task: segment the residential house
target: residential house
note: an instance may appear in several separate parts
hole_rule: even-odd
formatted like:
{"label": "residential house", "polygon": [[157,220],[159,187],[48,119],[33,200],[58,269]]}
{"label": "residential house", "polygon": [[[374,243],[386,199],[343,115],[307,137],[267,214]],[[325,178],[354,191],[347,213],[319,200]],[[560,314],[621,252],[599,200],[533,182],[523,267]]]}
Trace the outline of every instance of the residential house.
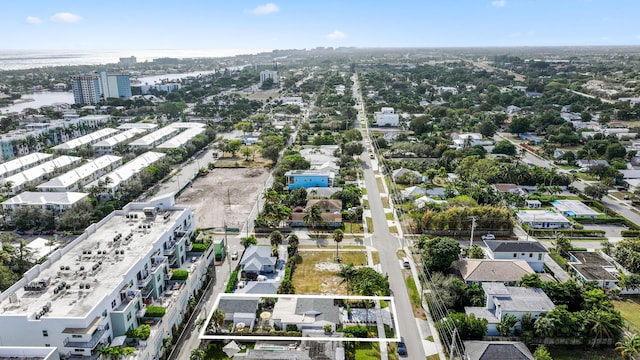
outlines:
{"label": "residential house", "polygon": [[525,200],[525,204],[527,208],[530,208],[534,209],[541,208],[542,204],[539,200]]}
{"label": "residential house", "polygon": [[307,199],[325,199],[329,198],[339,191],[342,191],[342,188],[336,187],[325,187],[327,188],[319,187],[310,187],[306,189],[307,191]]}
{"label": "residential house", "polygon": [[277,290],[281,281],[273,281],[255,281],[239,282],[235,293],[242,294],[277,294]]}
{"label": "residential house", "polygon": [[76,192],[23,192],[1,203],[4,211],[12,211],[23,207],[38,208],[44,210],[52,210],[56,212],[65,211],[77,202],[87,198],[88,194]]}
{"label": "residential house", "polygon": [[380,112],[374,112],[374,116],[377,126],[382,127],[382,126],[393,127],[397,127],[399,124],[399,115],[395,113],[394,109],[390,107],[382,107]]}
{"label": "residential house", "polygon": [[488,282],[482,284],[486,299],[486,303],[485,307],[465,307],[465,311],[468,315],[473,314],[478,318],[488,319],[488,327],[486,336],[499,336],[497,326],[505,315],[512,313],[519,321],[524,314],[529,314],[534,319],[553,310],[556,307],[546,294],[540,288],[518,287],[508,287],[501,283],[496,283]]}
{"label": "residential house", "polygon": [[523,342],[501,341],[464,341],[466,360],[495,360],[499,359],[510,360],[534,360],[534,357]]}
{"label": "residential house", "polygon": [[437,89],[438,93],[439,94],[441,95],[445,93],[450,93],[453,95],[457,95],[458,93],[458,89],[454,87],[450,87],[442,86]]}
{"label": "residential house", "polygon": [[446,201],[444,200],[437,200],[431,197],[427,196],[423,196],[414,200],[414,204],[418,207],[417,208],[421,209],[427,206],[428,203],[441,204],[446,203]]}
{"label": "residential house", "polygon": [[436,188],[431,188],[426,190],[426,195],[430,197],[440,199],[444,199],[446,194],[446,188],[442,187],[434,187]]}
{"label": "residential house", "polygon": [[35,153],[29,154],[0,164],[0,179],[3,179],[7,177],[36,166],[43,163],[51,158],[54,155],[43,153],[39,153]]}
{"label": "residential house", "polygon": [[542,137],[537,136],[533,134],[526,133],[524,134],[520,134],[520,139],[531,143],[534,145],[539,145],[543,139]]}
{"label": "residential house", "polygon": [[555,209],[559,213],[566,217],[586,217],[594,219],[601,214],[591,208],[582,202],[578,200],[555,200],[550,203]]}
{"label": "residential house", "polygon": [[306,209],[308,209],[315,205],[319,207],[322,212],[333,213],[337,213],[341,212],[342,208],[342,201],[338,199],[312,199],[307,201]]}
{"label": "residential house", "polygon": [[543,272],[545,254],[548,252],[542,244],[536,241],[507,241],[485,240],[484,242],[487,247],[487,253],[490,259],[498,260],[499,259],[522,260],[526,261],[529,266],[536,272]]}
{"label": "residential house", "polygon": [[82,159],[79,157],[63,155],[34,167],[25,170],[19,173],[10,176],[5,179],[5,182],[12,184],[9,193],[15,195],[27,187],[35,185],[47,179],[52,174],[56,172],[63,171],[77,165]]}
{"label": "residential house", "polygon": [[427,194],[427,190],[425,188],[414,186],[410,186],[400,191],[403,198],[408,201],[411,200],[424,196]]}
{"label": "residential house", "polygon": [[517,106],[513,105],[508,105],[506,109],[506,114],[509,115],[514,115],[520,112],[521,110],[521,108]]}
{"label": "residential house", "polygon": [[568,263],[573,273],[584,282],[596,282],[598,287],[605,289],[610,289],[617,288],[617,283],[619,279],[617,275],[618,271],[615,267],[616,266],[596,252],[578,251],[569,252],[570,258]]}
{"label": "residential house", "polygon": [[[629,185],[629,189],[630,191],[634,191],[638,189],[640,189],[640,170],[632,169],[628,169],[626,170],[619,170],[619,171],[623,176],[623,181]],[[640,161],[636,162],[640,165]]]}
{"label": "residential house", "polygon": [[519,186],[515,184],[511,184],[497,183],[498,184],[493,184],[492,187],[499,193],[508,193],[521,195],[525,196],[528,193]]}
{"label": "residential house", "polygon": [[610,164],[605,160],[582,159],[576,161],[576,165],[581,168],[580,169],[579,171],[584,172],[589,171],[590,167],[598,165],[606,166],[610,166]]}
{"label": "residential house", "polygon": [[54,146],[52,149],[56,152],[63,153],[68,153],[76,151],[83,146],[90,146],[102,140],[110,137],[120,132],[118,130],[110,128],[105,128],[91,133],[68,141],[62,144]]}
{"label": "residential house", "polygon": [[265,273],[274,273],[276,266],[277,258],[272,255],[272,248],[269,246],[255,246],[253,245],[246,248],[240,261],[240,268],[243,274],[250,273],[258,274]]}
{"label": "residential house", "polygon": [[122,164],[122,158],[118,156],[108,155],[104,155],[96,159],[88,162],[83,165],[73,169],[44,183],[37,186],[38,191],[52,191],[63,192],[80,190],[85,185]]}
{"label": "residential house", "polygon": [[520,210],[516,213],[516,217],[519,222],[532,228],[541,229],[555,229],[570,228],[571,224],[569,220],[564,217],[564,216],[553,211],[541,210]]}
{"label": "residential house", "polygon": [[321,330],[326,325],[330,325],[333,331],[340,322],[340,308],[336,306],[333,299],[319,298],[279,297],[274,306],[272,314],[272,319],[276,328],[284,330],[289,325],[295,325],[300,330],[305,330],[312,329]]}
{"label": "residential house", "polygon": [[407,174],[413,174],[416,179],[421,183],[425,181],[425,177],[419,172],[414,170],[410,170],[402,167],[401,168],[393,170],[391,176],[394,182],[398,182],[399,179]]}
{"label": "residential house", "polygon": [[285,173],[286,181],[289,191],[297,188],[324,187],[332,187],[336,175],[333,171],[321,170],[290,170]]}
{"label": "residential house", "polygon": [[535,272],[525,260],[504,260],[482,259],[472,259],[466,258],[459,260],[458,264],[459,270],[464,281],[468,284],[490,282],[497,282],[504,283],[508,285],[513,285],[525,275],[534,274]]}
{"label": "residential house", "polygon": [[233,324],[232,329],[237,329],[239,324],[244,324],[239,326],[243,328],[245,327],[252,331],[255,323],[257,309],[258,311],[259,298],[221,298],[218,303],[217,309],[222,311],[225,315],[224,320],[225,318],[224,324],[220,327],[223,329],[229,329],[229,324]]}
{"label": "residential house", "polygon": [[482,134],[478,133],[462,133],[458,134],[453,134],[451,135],[453,142],[455,148],[458,149],[480,145],[481,146],[491,145],[494,143],[490,140],[483,140]]}
{"label": "residential house", "polygon": [[320,208],[322,221],[316,226],[328,228],[336,228],[342,226],[342,201],[335,199],[310,199],[306,205],[305,212],[296,212],[292,212],[291,219],[287,221],[290,227],[304,227],[308,225],[304,222],[305,213],[309,209],[316,204]]}

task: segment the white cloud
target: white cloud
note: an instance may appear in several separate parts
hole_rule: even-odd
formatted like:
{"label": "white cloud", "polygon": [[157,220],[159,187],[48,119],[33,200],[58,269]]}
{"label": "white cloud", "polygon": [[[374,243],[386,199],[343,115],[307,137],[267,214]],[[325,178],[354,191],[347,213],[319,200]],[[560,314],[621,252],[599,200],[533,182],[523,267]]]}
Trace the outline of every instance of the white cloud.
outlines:
{"label": "white cloud", "polygon": [[41,23],[42,21],[40,18],[32,16],[27,16],[25,20],[26,23],[36,25]]}
{"label": "white cloud", "polygon": [[339,30],[336,30],[324,36],[329,40],[337,40],[347,38],[347,34]]}
{"label": "white cloud", "polygon": [[251,10],[251,12],[255,15],[265,15],[278,12],[280,9],[276,4],[270,3],[269,3],[262,5],[258,6]]}
{"label": "white cloud", "polygon": [[79,21],[83,18],[78,15],[70,13],[64,12],[54,14],[51,18],[52,22],[67,23],[74,23]]}
{"label": "white cloud", "polygon": [[492,6],[498,8],[504,7],[506,4],[506,0],[495,0],[491,2],[491,4]]}

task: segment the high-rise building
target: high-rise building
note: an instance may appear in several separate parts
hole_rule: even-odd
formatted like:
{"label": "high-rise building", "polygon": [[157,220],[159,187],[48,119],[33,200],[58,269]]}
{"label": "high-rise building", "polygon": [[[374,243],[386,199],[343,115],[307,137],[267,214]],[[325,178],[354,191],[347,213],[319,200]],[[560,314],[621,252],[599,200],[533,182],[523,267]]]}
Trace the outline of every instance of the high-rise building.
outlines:
{"label": "high-rise building", "polygon": [[150,334],[140,338],[131,335],[136,359],[158,359],[163,351],[163,338],[177,335],[176,330],[187,315],[189,301],[203,285],[206,273],[215,256],[213,246],[202,252],[191,252],[191,243],[195,228],[195,219],[190,207],[176,205],[172,194],[143,203],[132,203],[112,213],[98,223],[92,225],[81,235],[68,245],[52,253],[45,262],[30,269],[20,281],[0,294],[0,336],[3,346],[57,348],[58,355],[66,359],[97,359],[102,346],[121,346],[128,330],[149,326]]}
{"label": "high-rise building", "polygon": [[130,56],[132,57],[125,57],[119,58],[119,64],[122,65],[135,65],[137,62],[137,60],[135,56]]}
{"label": "high-rise building", "polygon": [[95,104],[103,99],[112,98],[119,98],[128,99],[132,96],[131,91],[130,76],[125,74],[109,74],[105,71],[101,71],[96,73],[76,75],[71,77],[75,104]]}

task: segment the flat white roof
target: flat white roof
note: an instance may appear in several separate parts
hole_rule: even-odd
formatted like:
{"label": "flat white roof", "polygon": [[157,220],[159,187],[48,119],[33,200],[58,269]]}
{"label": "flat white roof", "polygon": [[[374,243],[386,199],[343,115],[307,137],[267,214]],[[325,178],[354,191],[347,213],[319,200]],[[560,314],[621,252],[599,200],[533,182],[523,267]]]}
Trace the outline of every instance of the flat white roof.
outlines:
{"label": "flat white roof", "polygon": [[118,126],[117,129],[124,130],[132,129],[134,128],[150,130],[158,127],[158,124],[137,122],[138,123],[125,123]]}
{"label": "flat white roof", "polygon": [[83,145],[89,144],[94,141],[102,139],[114,133],[120,132],[118,130],[110,128],[105,128],[77,138],[71,140],[62,144],[53,147],[52,149],[57,150],[72,150]]}
{"label": "flat white roof", "polygon": [[179,129],[199,128],[204,128],[206,124],[195,122],[174,122],[170,124],[167,126]]}
{"label": "flat white roof", "polygon": [[35,167],[25,170],[17,174],[10,176],[5,179],[5,182],[10,182],[13,184],[12,188],[16,188],[27,182],[33,181],[47,174],[53,173],[56,169],[70,165],[81,160],[81,157],[69,156],[60,156]]}
{"label": "flat white roof", "polygon": [[111,182],[105,186],[112,188],[116,188],[119,184],[128,180],[142,170],[164,157],[165,153],[151,152],[146,152],[109,173],[103,176],[99,179],[87,185],[89,187],[97,185],[100,180],[104,181],[107,177],[111,179]]}
{"label": "flat white roof", "polygon": [[81,180],[88,178],[97,172],[112,165],[122,159],[122,157],[110,155],[104,155],[81,166],[71,170],[42,184],[37,186],[38,189],[57,188],[65,188]]}
{"label": "flat white roof", "polygon": [[538,223],[542,222],[561,223],[568,223],[569,221],[562,215],[553,211],[541,210],[521,210],[516,213],[516,216],[523,222],[531,223],[533,222]]}
{"label": "flat white roof", "polygon": [[32,153],[1,164],[0,165],[0,178],[4,177],[6,174],[14,172],[18,170],[27,168],[31,165],[39,162],[45,159],[52,157],[54,155],[43,153]]}
{"label": "flat white roof", "polygon": [[[43,268],[33,281],[50,278],[50,285],[43,291],[26,291],[22,286],[15,291],[17,302],[11,304],[10,295],[0,302],[1,316],[29,316],[41,310],[44,305],[51,301],[50,311],[46,313],[46,317],[65,318],[86,317],[89,312],[107,296],[111,296],[116,291],[123,286],[123,275],[127,274],[133,266],[139,263],[140,259],[150,253],[154,245],[164,234],[173,230],[176,226],[175,220],[190,208],[179,206],[167,206],[167,214],[171,214],[166,220],[161,214],[151,221],[147,220],[141,207],[148,204],[136,204],[136,208],[131,208],[127,214],[137,214],[137,219],[125,218],[125,211],[115,211],[102,221],[99,227],[83,234],[86,238],[68,245],[60,250],[60,257],[53,256],[51,265]],[[57,293],[53,291],[63,281],[71,287]],[[123,235],[118,245],[114,245],[113,237],[118,234]],[[79,289],[81,283],[90,285],[90,289]],[[152,226],[141,230],[138,226],[144,224]],[[124,250],[124,254],[115,254],[116,249]],[[60,266],[69,266],[70,270],[60,270]],[[126,236],[133,232],[133,237],[126,241]],[[97,254],[98,250],[106,252],[105,254]]]}
{"label": "flat white roof", "polygon": [[116,145],[124,142],[138,135],[146,132],[147,130],[140,128],[133,128],[105,139],[93,144],[92,147],[112,147]]}
{"label": "flat white roof", "polygon": [[596,216],[601,215],[582,202],[578,200],[556,200],[551,202],[551,205],[558,211],[562,213],[568,213],[572,216]]}
{"label": "flat white roof", "polygon": [[178,132],[179,130],[177,127],[167,126],[162,128],[140,138],[133,141],[128,145],[133,146],[151,146],[161,139],[165,137]]}
{"label": "flat white roof", "polygon": [[38,206],[51,205],[71,205],[87,197],[88,193],[74,192],[23,192],[3,202],[2,205]]}
{"label": "flat white roof", "polygon": [[206,130],[203,128],[190,128],[177,135],[156,147],[162,149],[179,148],[183,146],[197,135],[202,133]]}

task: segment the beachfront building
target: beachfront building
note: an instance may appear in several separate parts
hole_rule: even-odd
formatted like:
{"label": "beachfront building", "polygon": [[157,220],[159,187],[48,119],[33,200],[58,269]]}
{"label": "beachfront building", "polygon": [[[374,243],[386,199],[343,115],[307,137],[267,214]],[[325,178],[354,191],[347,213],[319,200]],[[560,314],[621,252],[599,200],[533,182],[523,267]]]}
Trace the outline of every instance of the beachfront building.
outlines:
{"label": "beachfront building", "polygon": [[[103,347],[127,345],[135,348],[134,357],[138,359],[159,359],[163,351],[163,339],[177,335],[177,329],[185,317],[189,301],[203,285],[208,267],[212,264],[214,253],[212,246],[205,252],[190,252],[190,240],[195,231],[195,220],[191,207],[176,205],[172,194],[143,203],[130,203],[121,210],[114,211],[98,223],[92,225],[81,235],[68,245],[53,252],[44,263],[34,266],[14,285],[0,294],[0,337],[4,346],[23,347],[55,347],[59,356],[68,359],[100,359],[99,349]],[[127,330],[139,329],[142,325],[150,327],[150,336],[144,339],[126,336]],[[179,269],[188,272],[186,279],[172,280],[172,272]],[[146,311],[152,306],[164,309],[164,313],[151,314]]]}
{"label": "beachfront building", "polygon": [[50,192],[64,192],[80,190],[86,184],[94,180],[122,164],[122,157],[110,155],[104,155],[83,165],[71,170],[44,183],[36,187],[39,191]]}
{"label": "beachfront building", "polygon": [[71,140],[59,145],[57,145],[52,148],[55,152],[62,153],[70,153],[75,151],[79,148],[86,145],[91,145],[109,137],[119,132],[118,130],[110,128],[105,128]]}
{"label": "beachfront building", "polygon": [[87,74],[73,75],[71,78],[75,104],[96,104],[108,98],[115,98],[128,99],[132,97],[130,78],[128,74],[109,74],[104,70]]}
{"label": "beachfront building", "polygon": [[83,160],[79,157],[69,156],[60,156],[54,159],[37,166],[28,169],[4,179],[4,183],[10,185],[6,192],[9,194],[14,195],[20,192],[27,187],[34,186],[44,181],[53,173],[66,170],[76,166]]}

